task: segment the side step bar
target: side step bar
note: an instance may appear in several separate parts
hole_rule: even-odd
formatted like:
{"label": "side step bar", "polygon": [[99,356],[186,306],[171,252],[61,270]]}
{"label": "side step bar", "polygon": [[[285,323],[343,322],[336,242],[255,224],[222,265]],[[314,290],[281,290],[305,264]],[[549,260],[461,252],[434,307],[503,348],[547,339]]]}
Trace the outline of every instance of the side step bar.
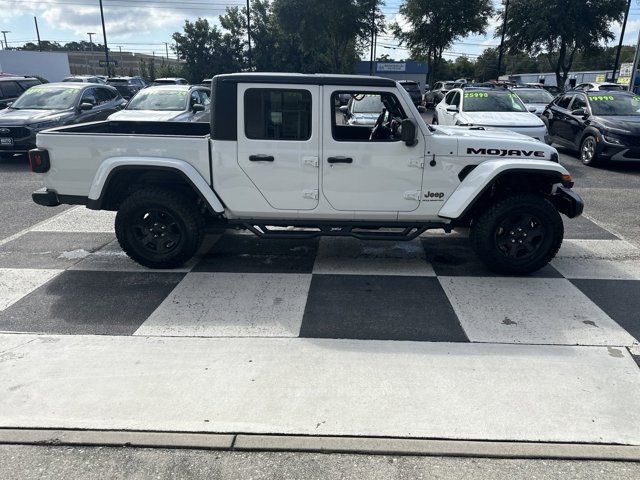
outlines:
{"label": "side step bar", "polygon": [[[259,237],[268,239],[285,238],[313,238],[323,236],[350,236],[364,240],[411,240],[417,237],[429,229],[444,228],[446,232],[451,232],[451,226],[439,223],[427,224],[379,225],[346,223],[342,224],[316,224],[294,225],[286,224],[278,225],[249,222],[243,222],[235,225],[250,231]],[[384,229],[394,230],[396,231],[379,231]]]}

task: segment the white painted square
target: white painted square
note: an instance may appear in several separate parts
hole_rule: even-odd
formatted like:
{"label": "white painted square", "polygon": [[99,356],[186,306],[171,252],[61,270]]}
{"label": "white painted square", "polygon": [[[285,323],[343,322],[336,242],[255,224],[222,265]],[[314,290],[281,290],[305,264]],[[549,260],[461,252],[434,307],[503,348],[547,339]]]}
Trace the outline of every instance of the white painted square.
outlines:
{"label": "white painted square", "polygon": [[557,258],[589,259],[610,260],[640,260],[640,249],[628,242],[623,240],[599,240],[565,239],[562,244],[561,248],[556,257]]}
{"label": "white painted square", "polygon": [[249,336],[272,337],[298,337],[311,279],[311,274],[213,273],[189,273],[140,328],[136,331],[135,335],[185,336]]}
{"label": "white painted square", "polygon": [[63,271],[56,269],[28,269],[0,268],[0,311],[4,310]]}
{"label": "white painted square", "polygon": [[44,222],[38,225],[31,230],[36,231],[71,232],[83,232],[114,233],[114,225],[116,212],[106,211],[98,211],[90,210],[84,207],[77,207],[71,209]]}
{"label": "white painted square", "polygon": [[634,338],[630,335],[566,279],[485,277],[439,277],[440,282],[450,301],[469,339],[473,342],[544,344],[628,346],[635,343]]}
{"label": "white painted square", "polygon": [[612,260],[590,259],[562,258],[556,258],[551,263],[565,278],[574,279],[602,279],[625,280],[640,280],[640,260]]}
{"label": "white painted square", "polygon": [[346,237],[325,237],[321,239],[313,270],[314,274],[373,275],[423,276],[436,276],[432,266],[425,260],[424,249],[418,239],[407,242],[379,241],[363,241],[358,239]]}

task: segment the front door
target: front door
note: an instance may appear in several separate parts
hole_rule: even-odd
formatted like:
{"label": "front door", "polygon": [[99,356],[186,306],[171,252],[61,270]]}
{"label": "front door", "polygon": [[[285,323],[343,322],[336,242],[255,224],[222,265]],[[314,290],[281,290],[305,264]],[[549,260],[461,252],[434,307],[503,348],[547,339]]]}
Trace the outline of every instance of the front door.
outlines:
{"label": "front door", "polygon": [[[323,123],[324,127],[322,160],[322,189],[324,197],[333,208],[340,211],[383,212],[406,212],[414,210],[419,206],[422,180],[425,141],[418,127],[418,144],[410,147],[400,140],[397,129],[398,122],[408,109],[393,91],[373,88],[367,91],[353,91],[336,87],[323,87]],[[340,111],[340,93],[349,93],[352,97],[352,118],[346,123]],[[383,108],[387,109],[384,124],[384,130],[379,138],[370,139],[373,125]]]}
{"label": "front door", "polygon": [[319,85],[283,85],[245,84],[238,87],[238,164],[271,206],[275,209],[288,210],[310,210],[318,206],[319,186]]}

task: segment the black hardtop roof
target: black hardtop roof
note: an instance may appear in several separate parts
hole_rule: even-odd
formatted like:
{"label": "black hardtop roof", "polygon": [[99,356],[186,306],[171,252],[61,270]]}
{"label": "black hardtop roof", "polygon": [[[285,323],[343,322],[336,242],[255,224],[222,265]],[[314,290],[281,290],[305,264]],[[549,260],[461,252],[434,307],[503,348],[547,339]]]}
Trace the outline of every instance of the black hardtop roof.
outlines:
{"label": "black hardtop roof", "polygon": [[224,74],[215,76],[214,80],[223,82],[240,83],[268,83],[291,84],[320,85],[335,85],[370,86],[387,87],[396,85],[395,81],[387,78],[371,76],[351,75],[308,74],[288,73],[264,73],[256,72],[254,73],[244,73]]}

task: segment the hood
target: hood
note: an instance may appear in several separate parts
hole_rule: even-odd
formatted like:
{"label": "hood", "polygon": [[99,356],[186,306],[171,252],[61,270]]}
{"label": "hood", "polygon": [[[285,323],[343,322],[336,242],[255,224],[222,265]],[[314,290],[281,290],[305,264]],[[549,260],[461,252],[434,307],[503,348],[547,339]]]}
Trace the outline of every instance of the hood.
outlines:
{"label": "hood", "polygon": [[0,111],[0,125],[8,125],[17,126],[28,125],[34,123],[57,120],[61,115],[71,112],[68,110],[46,110],[14,109],[8,108]]}
{"label": "hood", "polygon": [[171,121],[183,113],[182,111],[165,111],[143,110],[126,110],[126,109],[117,112],[109,116],[108,120],[118,120],[141,121]]}
{"label": "hood", "polygon": [[458,155],[476,158],[481,161],[486,159],[499,157],[540,160],[551,159],[553,155],[557,156],[556,149],[531,137],[507,130],[487,128],[483,130],[475,129],[471,127],[445,127],[434,125],[435,133],[454,137],[458,140]]}
{"label": "hood", "polygon": [[464,112],[459,116],[459,120],[476,125],[503,127],[534,126],[544,126],[543,122],[534,114],[530,112]]}
{"label": "hood", "polygon": [[640,135],[640,116],[591,116],[590,119],[592,123],[597,123],[606,129],[611,129],[614,133]]}

